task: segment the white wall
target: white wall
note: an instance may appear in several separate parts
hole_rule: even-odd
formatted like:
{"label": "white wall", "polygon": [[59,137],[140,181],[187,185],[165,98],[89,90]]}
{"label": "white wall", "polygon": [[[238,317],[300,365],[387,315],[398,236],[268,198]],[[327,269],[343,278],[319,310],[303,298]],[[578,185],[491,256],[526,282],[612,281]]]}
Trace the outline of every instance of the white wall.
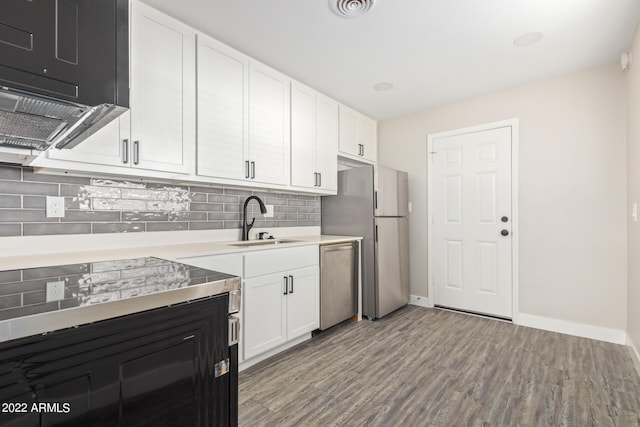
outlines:
{"label": "white wall", "polygon": [[618,65],[613,64],[431,109],[412,115],[384,121],[379,124],[379,163],[408,171],[410,175],[410,194],[414,207],[411,219],[411,294],[427,296],[427,183],[426,144],[427,134],[519,117],[519,255],[520,313],[624,331],[626,323],[626,94],[624,74]]}
{"label": "white wall", "polygon": [[[640,203],[640,63],[640,29],[638,29],[633,43],[632,56],[632,64],[627,74],[628,114],[628,191],[629,213],[633,203]],[[630,260],[628,268],[628,285],[627,308],[628,315],[627,324],[627,333],[635,347],[636,351],[640,350],[640,224],[632,221],[629,215],[628,230],[628,259]]]}

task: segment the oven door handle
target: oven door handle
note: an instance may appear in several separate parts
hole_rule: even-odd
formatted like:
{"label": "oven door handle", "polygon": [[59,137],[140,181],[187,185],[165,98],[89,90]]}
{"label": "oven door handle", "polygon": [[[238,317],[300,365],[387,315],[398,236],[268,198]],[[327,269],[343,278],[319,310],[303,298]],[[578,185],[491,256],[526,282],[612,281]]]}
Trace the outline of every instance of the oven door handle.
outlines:
{"label": "oven door handle", "polygon": [[237,345],[239,341],[240,329],[240,319],[236,317],[231,316],[229,319],[229,335],[228,333],[229,341],[229,346]]}

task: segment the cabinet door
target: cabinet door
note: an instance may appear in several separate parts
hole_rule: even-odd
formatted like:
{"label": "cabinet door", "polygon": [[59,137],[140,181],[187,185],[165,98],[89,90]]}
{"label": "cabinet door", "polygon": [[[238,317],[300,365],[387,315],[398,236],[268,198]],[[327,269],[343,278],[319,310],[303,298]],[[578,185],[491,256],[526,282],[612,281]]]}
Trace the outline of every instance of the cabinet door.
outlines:
{"label": "cabinet door", "polygon": [[340,136],[339,149],[342,153],[375,162],[377,159],[377,122],[345,106],[340,105]]}
{"label": "cabinet door", "polygon": [[320,188],[326,190],[334,192],[337,191],[337,163],[339,132],[339,115],[337,102],[318,94],[317,96],[316,109],[316,170],[321,174],[320,179]]}
{"label": "cabinet door", "polygon": [[339,110],[339,150],[344,153],[356,156],[360,156],[360,149],[357,135],[358,123],[358,114],[354,111],[344,106],[340,105]]}
{"label": "cabinet door", "polygon": [[373,162],[377,160],[377,122],[367,117],[361,116],[357,123],[357,142],[362,145],[362,157]]}
{"label": "cabinet door", "polygon": [[258,182],[287,185],[289,181],[290,143],[290,83],[287,77],[261,64],[250,62],[249,75],[249,159],[251,163],[251,168],[250,178]]}
{"label": "cabinet door", "polygon": [[131,29],[130,56],[131,60],[130,87],[131,122],[131,142],[133,149],[133,162],[135,167],[171,172],[188,173],[193,161],[193,152],[195,145],[195,32],[189,27],[135,0],[131,5]]}
{"label": "cabinet door", "polygon": [[197,127],[197,175],[235,179],[246,179],[246,170],[245,166],[247,135],[247,94],[246,85],[248,73],[248,58],[240,53],[209,37],[198,34],[197,53],[197,88],[198,92],[197,109],[198,120]]}
{"label": "cabinet door", "polygon": [[316,188],[316,175],[319,171],[316,166],[316,93],[312,89],[293,83],[291,89],[291,185],[310,188]]}
{"label": "cabinet door", "polygon": [[[89,137],[77,146],[72,149],[54,149],[47,152],[49,158],[63,160],[104,165],[119,166],[128,166],[124,162],[129,153],[122,152],[129,146],[124,144],[122,140],[128,138],[128,132],[125,128],[121,138],[120,117],[105,126]],[[130,114],[128,112],[124,112],[122,116]]]}
{"label": "cabinet door", "polygon": [[289,285],[286,308],[287,308],[287,339],[291,340],[319,328],[319,272],[318,267],[307,267],[289,272]]}
{"label": "cabinet door", "polygon": [[243,327],[244,341],[244,357],[247,359],[283,344],[286,340],[286,332],[285,283],[284,274],[276,273],[245,280],[244,287],[244,323]]}

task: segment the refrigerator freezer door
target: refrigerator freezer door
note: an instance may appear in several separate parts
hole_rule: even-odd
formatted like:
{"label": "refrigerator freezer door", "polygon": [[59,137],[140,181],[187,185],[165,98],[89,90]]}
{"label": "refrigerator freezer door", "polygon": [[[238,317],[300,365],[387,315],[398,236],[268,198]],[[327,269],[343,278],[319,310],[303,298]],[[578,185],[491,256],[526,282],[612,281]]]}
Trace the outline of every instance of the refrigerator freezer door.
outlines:
{"label": "refrigerator freezer door", "polygon": [[375,317],[379,318],[409,303],[409,227],[408,218],[375,218],[376,291]]}
{"label": "refrigerator freezer door", "polygon": [[377,166],[375,172],[375,192],[374,196],[375,216],[396,217],[408,216],[408,173],[380,166]]}

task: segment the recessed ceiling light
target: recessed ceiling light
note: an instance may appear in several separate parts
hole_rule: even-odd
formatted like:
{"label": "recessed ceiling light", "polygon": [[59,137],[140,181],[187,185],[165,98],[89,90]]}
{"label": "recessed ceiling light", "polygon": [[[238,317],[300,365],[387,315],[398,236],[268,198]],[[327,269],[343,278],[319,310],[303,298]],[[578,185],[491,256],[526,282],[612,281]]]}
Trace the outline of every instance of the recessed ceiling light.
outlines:
{"label": "recessed ceiling light", "polygon": [[541,32],[531,32],[522,35],[516,38],[513,42],[515,46],[528,46],[533,44],[539,41],[543,38],[544,34]]}
{"label": "recessed ceiling light", "polygon": [[334,12],[340,16],[350,18],[357,17],[363,15],[371,10],[375,5],[377,0],[329,0],[329,4],[331,8]]}
{"label": "recessed ceiling light", "polygon": [[380,91],[386,91],[391,89],[394,85],[391,83],[386,82],[383,82],[376,84],[374,87],[375,90]]}

